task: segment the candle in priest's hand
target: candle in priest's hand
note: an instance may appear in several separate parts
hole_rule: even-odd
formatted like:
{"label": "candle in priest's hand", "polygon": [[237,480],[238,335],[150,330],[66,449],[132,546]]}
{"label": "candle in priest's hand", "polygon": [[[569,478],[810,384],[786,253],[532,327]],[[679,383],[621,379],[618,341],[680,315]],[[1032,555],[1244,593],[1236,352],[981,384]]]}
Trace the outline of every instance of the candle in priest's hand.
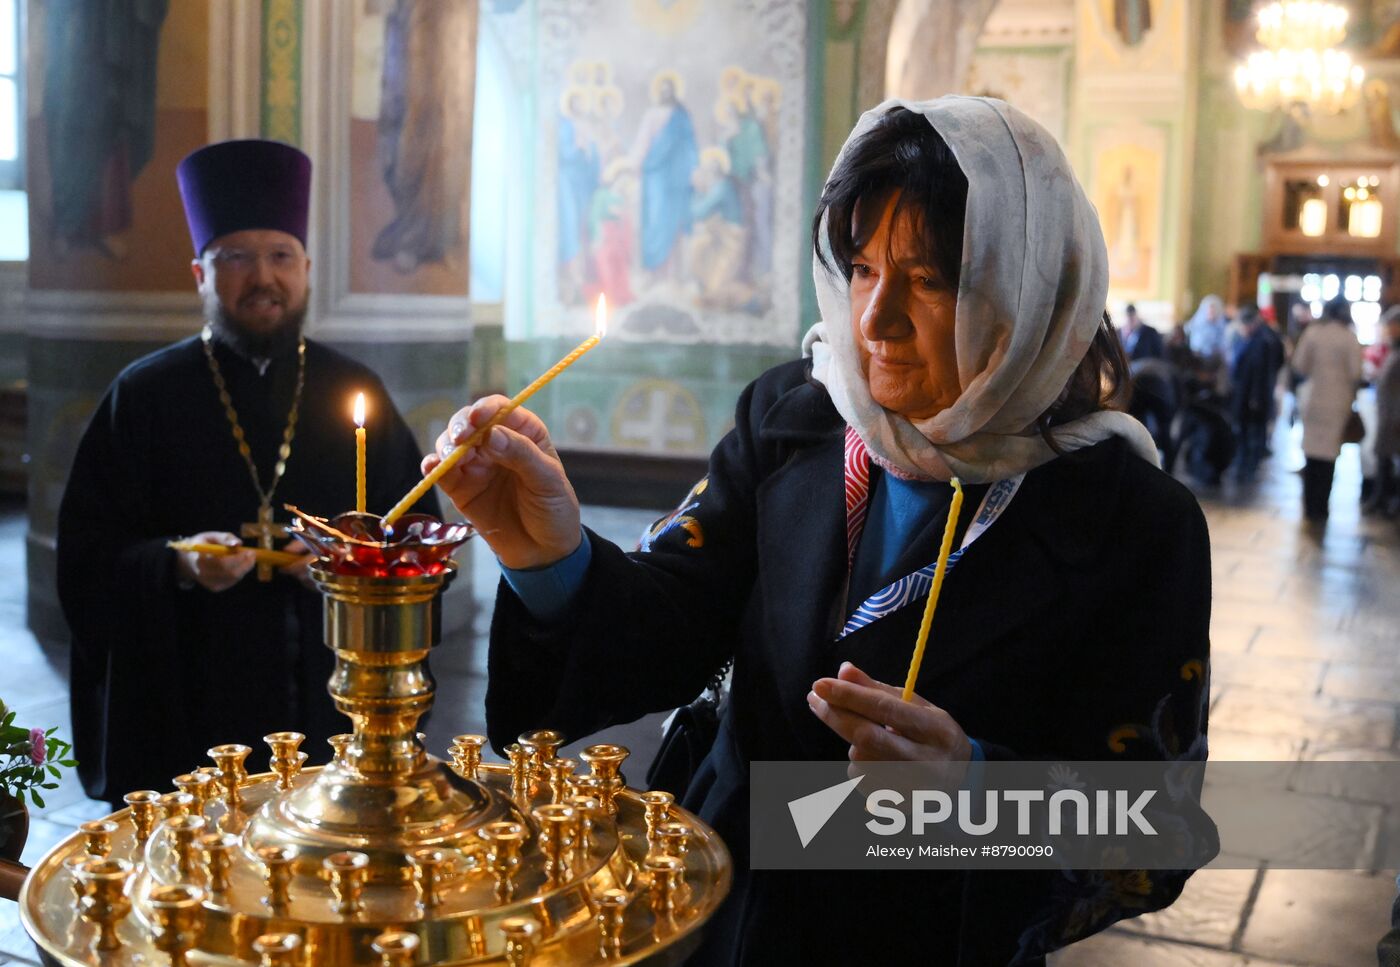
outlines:
{"label": "candle in priest's hand", "polygon": [[366,415],[366,407],[364,393],[358,393],[355,400],[353,417],[356,425],[355,435],[356,443],[356,510],[362,513],[366,511],[367,493],[366,470],[366,432],[364,427]]}
{"label": "candle in priest's hand", "polygon": [[600,342],[606,331],[607,307],[605,297],[600,294],[595,307],[595,333],[586,339],[573,350],[517,394],[490,419],[453,450],[383,517],[383,526],[388,529],[472,449],[481,445],[494,427],[500,425],[517,408]]}

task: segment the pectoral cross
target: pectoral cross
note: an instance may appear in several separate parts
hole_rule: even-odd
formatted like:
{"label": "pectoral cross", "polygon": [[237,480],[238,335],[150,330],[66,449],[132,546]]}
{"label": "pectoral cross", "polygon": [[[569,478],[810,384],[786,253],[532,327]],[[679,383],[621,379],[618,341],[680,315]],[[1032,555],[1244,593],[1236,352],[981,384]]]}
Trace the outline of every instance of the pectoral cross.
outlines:
{"label": "pectoral cross", "polygon": [[[279,534],[283,528],[273,522],[273,512],[270,504],[264,503],[259,509],[257,523],[244,523],[241,527],[241,537],[256,537],[258,546],[267,550],[274,550],[274,535]],[[257,567],[257,579],[261,582],[269,582],[273,575],[273,564],[259,560]]]}

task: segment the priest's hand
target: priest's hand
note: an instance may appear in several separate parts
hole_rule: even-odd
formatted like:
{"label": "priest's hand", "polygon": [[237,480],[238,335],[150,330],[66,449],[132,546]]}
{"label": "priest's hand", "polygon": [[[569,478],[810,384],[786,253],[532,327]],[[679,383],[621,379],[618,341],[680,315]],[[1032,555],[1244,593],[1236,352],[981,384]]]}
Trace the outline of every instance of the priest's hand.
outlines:
{"label": "priest's hand", "polygon": [[[540,568],[559,561],[578,548],[581,534],[579,503],[543,422],[527,409],[517,408],[498,426],[492,429],[482,445],[470,451],[439,480],[439,485],[466,519],[473,524],[504,566],[514,569]],[[487,396],[452,416],[447,430],[437,438],[435,453],[423,458],[422,473],[430,473],[450,452],[510,401],[502,395]]]}
{"label": "priest's hand", "polygon": [[[233,587],[252,569],[256,562],[256,557],[251,550],[245,549],[226,556],[215,556],[192,551],[177,551],[176,562],[177,581],[183,586],[199,585],[209,591],[217,593]],[[242,542],[236,535],[226,532],[208,531],[197,534],[190,538],[191,542],[219,544],[231,547],[243,547]]]}
{"label": "priest's hand", "polygon": [[885,761],[966,762],[971,759],[971,743],[961,726],[945,711],[917,695],[909,702],[903,702],[900,688],[874,680],[849,662],[844,662],[835,678],[822,678],[815,682],[806,699],[814,714],[851,745],[848,754],[852,763]]}
{"label": "priest's hand", "polygon": [[279,573],[298,581],[306,588],[314,590],[315,586],[308,567],[319,558],[312,554],[310,549],[303,541],[294,538],[281,548],[282,551],[301,555],[298,561],[278,567]]}

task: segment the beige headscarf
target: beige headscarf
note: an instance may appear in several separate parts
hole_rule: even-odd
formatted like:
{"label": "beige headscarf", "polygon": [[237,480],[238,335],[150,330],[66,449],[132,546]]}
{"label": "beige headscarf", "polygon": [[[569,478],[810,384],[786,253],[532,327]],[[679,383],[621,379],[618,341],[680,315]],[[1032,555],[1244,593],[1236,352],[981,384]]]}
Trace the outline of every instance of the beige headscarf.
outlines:
{"label": "beige headscarf", "polygon": [[[814,358],[814,377],[826,386],[839,413],[859,434],[878,465],[916,479],[946,479],[955,474],[968,484],[1005,479],[1043,464],[1057,456],[1032,425],[1055,401],[1088,349],[1102,318],[1108,283],[1107,253],[1097,217],[1055,139],[1042,126],[1003,101],[982,97],[946,96],[925,102],[890,100],[863,114],[835,162],[839,166],[849,146],[890,109],[900,106],[924,115],[948,145],[969,181],[960,279],[955,318],[955,344],[961,392],[954,404],[931,418],[915,422],[886,410],[873,400],[859,364],[851,322],[848,281],[812,262],[822,320],[804,337],[803,350]],[[1121,412],[1098,412],[1055,428],[1052,435],[1063,450],[1074,450],[1116,435],[1126,438],[1138,455],[1157,465],[1157,449],[1142,423]]]}

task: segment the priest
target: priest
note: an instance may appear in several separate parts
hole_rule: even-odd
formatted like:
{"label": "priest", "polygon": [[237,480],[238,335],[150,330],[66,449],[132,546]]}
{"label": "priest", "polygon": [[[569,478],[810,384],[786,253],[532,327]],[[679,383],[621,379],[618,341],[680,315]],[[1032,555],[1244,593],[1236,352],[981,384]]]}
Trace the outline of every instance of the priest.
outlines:
{"label": "priest", "polygon": [[[192,273],[203,304],[204,332],[132,363],[110,385],[80,443],[59,513],[57,589],[72,633],[71,690],[75,752],[87,794],[121,807],[123,794],[141,788],[168,790],[173,776],[207,763],[207,748],[232,741],[254,746],[250,769],[267,768],[263,735],[280,729],[304,732],[313,758],[326,754],[324,739],[349,728],[325,689],[334,659],[323,643],[321,597],[309,586],[306,555],[286,535],[287,503],[324,516],[354,509],[356,496],[353,401],[362,392],[368,404],[367,510],[385,511],[418,480],[418,447],[375,373],[302,333],[308,304],[310,263],[306,251],[311,161],[287,144],[246,139],[209,145],[184,158],[176,172],[194,248]],[[173,550],[167,542],[181,538],[302,553],[298,562],[279,567],[257,562],[249,549],[221,557]],[[414,510],[437,514],[436,498],[430,494]]]}

